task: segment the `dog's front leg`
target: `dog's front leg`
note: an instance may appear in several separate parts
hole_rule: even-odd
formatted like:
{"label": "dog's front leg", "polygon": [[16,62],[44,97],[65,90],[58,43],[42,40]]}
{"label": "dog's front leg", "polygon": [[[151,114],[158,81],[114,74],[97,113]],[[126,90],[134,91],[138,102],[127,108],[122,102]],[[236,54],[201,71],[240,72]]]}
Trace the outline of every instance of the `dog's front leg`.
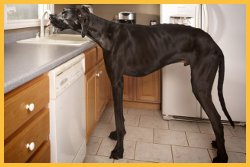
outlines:
{"label": "dog's front leg", "polygon": [[116,159],[123,158],[123,154],[124,150],[123,143],[125,132],[124,120],[123,115],[123,101],[122,103],[123,97],[123,77],[120,78],[120,79],[115,82],[112,83],[112,88],[114,103],[114,108],[115,120],[116,130],[115,132],[111,132],[111,135],[116,133],[117,144],[111,153],[110,158]]}

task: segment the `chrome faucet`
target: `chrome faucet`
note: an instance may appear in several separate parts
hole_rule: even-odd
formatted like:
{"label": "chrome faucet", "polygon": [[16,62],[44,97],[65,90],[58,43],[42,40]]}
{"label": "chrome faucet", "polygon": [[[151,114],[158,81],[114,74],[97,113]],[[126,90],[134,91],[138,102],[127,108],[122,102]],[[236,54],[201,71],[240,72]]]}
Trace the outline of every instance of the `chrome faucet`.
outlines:
{"label": "chrome faucet", "polygon": [[41,22],[40,27],[40,36],[41,38],[44,37],[44,32],[45,34],[44,27],[44,20],[46,13],[48,16],[52,13],[51,12],[50,10],[46,10],[43,14],[41,18],[40,24]]}

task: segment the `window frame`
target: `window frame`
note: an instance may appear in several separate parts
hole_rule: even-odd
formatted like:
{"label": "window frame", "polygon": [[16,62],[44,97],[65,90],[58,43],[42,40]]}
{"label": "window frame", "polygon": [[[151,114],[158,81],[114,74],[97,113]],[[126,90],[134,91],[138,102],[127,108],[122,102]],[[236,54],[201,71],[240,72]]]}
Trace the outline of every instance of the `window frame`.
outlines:
{"label": "window frame", "polygon": [[[36,19],[31,19],[13,20],[8,20],[7,17],[7,11],[6,9],[8,4],[4,5],[4,30],[17,29],[21,28],[34,27],[40,26],[40,20],[42,16],[42,15],[46,10],[50,10],[52,14],[53,12],[54,14],[54,4],[38,4],[38,18]],[[48,16],[46,16],[44,24],[45,22],[45,25],[48,21]]]}

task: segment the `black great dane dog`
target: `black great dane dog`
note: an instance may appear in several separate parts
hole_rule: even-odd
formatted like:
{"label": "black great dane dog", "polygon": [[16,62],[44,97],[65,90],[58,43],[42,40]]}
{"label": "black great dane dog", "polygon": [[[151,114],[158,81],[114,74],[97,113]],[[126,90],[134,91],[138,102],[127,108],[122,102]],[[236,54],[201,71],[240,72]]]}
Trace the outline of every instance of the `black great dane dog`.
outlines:
{"label": "black great dane dog", "polygon": [[218,69],[219,69],[218,88],[218,94],[222,109],[232,126],[235,126],[226,108],[222,91],[224,79],[224,56],[220,48],[214,41],[209,34],[200,29],[184,25],[168,24],[149,26],[124,24],[114,23],[91,14],[85,6],[79,9],[75,8],[64,9],[62,13],[50,16],[51,24],[60,29],[70,29],[80,32],[83,38],[86,35],[102,47],[104,55],[105,64],[108,75],[111,82],[114,102],[114,109],[116,130],[110,133],[109,137],[117,142],[115,147],[111,153],[110,158],[118,159],[123,157],[124,148],[123,143],[125,132],[123,109],[123,75],[136,76],[134,77],[144,76],[157,70],[167,65],[183,61],[185,65],[190,65],[191,71],[191,78],[192,90],[195,96],[205,111],[211,122],[216,138],[211,144],[217,148],[217,157],[213,158],[213,162],[227,162],[228,158],[225,147],[223,127],[220,116],[217,111],[212,101],[211,92],[212,86]]}

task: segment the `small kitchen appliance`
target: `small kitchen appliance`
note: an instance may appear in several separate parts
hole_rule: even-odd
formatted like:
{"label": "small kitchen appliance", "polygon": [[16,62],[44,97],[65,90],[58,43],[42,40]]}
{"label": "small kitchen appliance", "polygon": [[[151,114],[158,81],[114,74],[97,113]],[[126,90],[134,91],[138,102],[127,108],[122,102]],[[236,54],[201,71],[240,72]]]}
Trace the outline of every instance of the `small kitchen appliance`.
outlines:
{"label": "small kitchen appliance", "polygon": [[136,14],[132,12],[122,11],[123,12],[119,12],[118,15],[118,22],[121,23],[136,24]]}

